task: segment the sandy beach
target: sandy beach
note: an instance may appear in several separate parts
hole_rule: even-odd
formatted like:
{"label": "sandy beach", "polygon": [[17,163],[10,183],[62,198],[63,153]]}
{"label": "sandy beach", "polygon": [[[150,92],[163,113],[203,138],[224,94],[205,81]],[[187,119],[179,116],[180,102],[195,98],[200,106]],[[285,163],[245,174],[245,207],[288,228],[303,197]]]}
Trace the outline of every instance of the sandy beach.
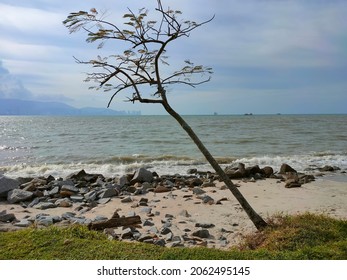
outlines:
{"label": "sandy beach", "polygon": [[[198,239],[197,244],[209,247],[222,248],[226,249],[233,245],[238,244],[243,235],[257,231],[229,190],[224,188],[224,184],[216,181],[214,187],[207,187],[203,188],[207,195],[213,198],[214,204],[204,203],[199,195],[195,194],[187,188],[175,189],[170,192],[158,193],[150,192],[141,195],[131,196],[128,202],[121,202],[124,196],[114,197],[107,204],[100,204],[89,211],[78,211],[79,203],[74,203],[72,207],[66,208],[60,207],[44,210],[32,208],[24,208],[18,204],[9,204],[5,201],[0,201],[0,212],[4,210],[8,213],[13,213],[18,220],[41,213],[45,213],[54,216],[59,216],[67,212],[74,212],[78,216],[92,219],[98,216],[105,216],[111,218],[116,210],[120,216],[140,215],[142,223],[141,228],[142,232],[154,233],[153,228],[160,230],[165,223],[170,222],[170,230],[174,236],[190,236],[200,228],[207,228],[210,237]],[[326,214],[330,216],[342,219],[347,219],[347,182],[335,180],[331,177],[326,176],[317,179],[298,188],[285,188],[284,182],[274,179],[257,180],[256,182],[232,181],[239,185],[239,189],[256,211],[265,219],[277,213],[290,214],[309,212]],[[148,199],[147,206],[142,206],[138,203],[144,198]],[[122,229],[118,228],[115,232],[121,234]],[[146,226],[145,221],[150,222]]]}

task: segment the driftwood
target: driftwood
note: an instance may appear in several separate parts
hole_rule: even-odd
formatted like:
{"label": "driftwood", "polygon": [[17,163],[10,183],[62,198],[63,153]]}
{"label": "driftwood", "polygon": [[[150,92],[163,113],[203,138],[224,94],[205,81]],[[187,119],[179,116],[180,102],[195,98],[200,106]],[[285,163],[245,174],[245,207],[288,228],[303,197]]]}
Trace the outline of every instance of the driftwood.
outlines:
{"label": "driftwood", "polygon": [[125,226],[134,226],[140,224],[141,224],[141,217],[137,215],[138,216],[126,217],[119,217],[118,213],[116,211],[111,218],[105,221],[103,221],[93,222],[88,225],[89,230],[102,230],[106,228],[111,228]]}

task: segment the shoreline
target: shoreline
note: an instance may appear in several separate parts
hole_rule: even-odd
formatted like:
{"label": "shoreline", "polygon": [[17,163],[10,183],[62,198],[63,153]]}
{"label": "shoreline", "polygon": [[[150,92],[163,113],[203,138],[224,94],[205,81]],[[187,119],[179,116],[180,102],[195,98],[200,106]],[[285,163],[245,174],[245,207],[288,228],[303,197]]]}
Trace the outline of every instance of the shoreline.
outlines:
{"label": "shoreline", "polygon": [[[164,179],[165,184],[157,184],[162,190],[150,189],[145,192],[132,193],[126,192],[108,198],[106,203],[94,203],[93,207],[81,201],[74,201],[67,207],[56,207],[43,210],[35,207],[23,207],[24,204],[12,203],[5,201],[0,201],[0,213],[13,214],[17,221],[29,220],[39,227],[46,224],[37,220],[39,216],[46,223],[48,218],[60,218],[59,224],[64,225],[74,223],[86,224],[100,220],[110,219],[116,211],[120,217],[130,217],[139,216],[141,220],[140,228],[133,227],[131,232],[121,227],[106,231],[108,235],[117,239],[131,241],[140,235],[143,241],[156,244],[159,240],[164,240],[161,246],[204,246],[212,248],[226,249],[239,244],[243,236],[256,231],[254,226],[229,190],[225,188],[224,183],[216,180],[197,186],[168,187],[169,179]],[[234,179],[232,181],[239,186],[241,192],[255,210],[265,219],[277,214],[296,214],[308,212],[327,215],[340,219],[347,219],[347,206],[345,202],[347,195],[347,182],[340,182],[329,176],[322,176],[313,181],[294,188],[285,188],[286,182],[273,178],[268,178],[256,180]],[[20,229],[14,222],[0,223],[0,231]],[[133,184],[137,187],[150,186],[147,184],[138,182]],[[60,219],[69,212],[72,218]],[[58,201],[53,196],[50,201]],[[194,180],[193,176],[188,180]]]}

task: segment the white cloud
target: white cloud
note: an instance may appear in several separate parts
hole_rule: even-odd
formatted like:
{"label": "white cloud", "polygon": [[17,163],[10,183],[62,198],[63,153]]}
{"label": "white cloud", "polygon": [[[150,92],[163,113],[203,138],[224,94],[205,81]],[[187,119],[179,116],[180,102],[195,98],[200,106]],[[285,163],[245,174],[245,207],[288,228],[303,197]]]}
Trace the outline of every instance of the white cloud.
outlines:
{"label": "white cloud", "polygon": [[62,18],[62,15],[54,12],[46,11],[40,9],[34,8],[15,6],[3,4],[0,3],[1,16],[0,19],[0,25],[3,28],[19,31],[24,33],[27,32],[33,32],[33,35],[37,36],[40,35],[54,35],[57,31],[57,22],[61,22]]}

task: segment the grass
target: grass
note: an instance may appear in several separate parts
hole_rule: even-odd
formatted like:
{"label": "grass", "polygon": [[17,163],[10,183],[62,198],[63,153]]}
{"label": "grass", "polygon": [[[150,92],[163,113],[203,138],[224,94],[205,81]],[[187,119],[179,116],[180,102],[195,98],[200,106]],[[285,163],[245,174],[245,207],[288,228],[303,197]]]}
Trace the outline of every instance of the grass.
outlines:
{"label": "grass", "polygon": [[82,226],[73,226],[66,228],[51,227],[43,229],[28,229],[12,232],[0,233],[0,259],[13,260],[27,260],[31,259],[40,260],[110,260],[115,259],[166,260],[183,259],[198,260],[203,259],[207,260],[226,259],[254,259],[259,260],[282,259],[323,259],[328,260],[347,259],[347,221],[338,220],[322,215],[307,214],[292,216],[277,215],[270,219],[268,228],[262,232],[247,236],[241,245],[228,250],[220,250],[204,248],[168,248],[142,243],[133,243],[108,240],[104,234],[89,230]]}

